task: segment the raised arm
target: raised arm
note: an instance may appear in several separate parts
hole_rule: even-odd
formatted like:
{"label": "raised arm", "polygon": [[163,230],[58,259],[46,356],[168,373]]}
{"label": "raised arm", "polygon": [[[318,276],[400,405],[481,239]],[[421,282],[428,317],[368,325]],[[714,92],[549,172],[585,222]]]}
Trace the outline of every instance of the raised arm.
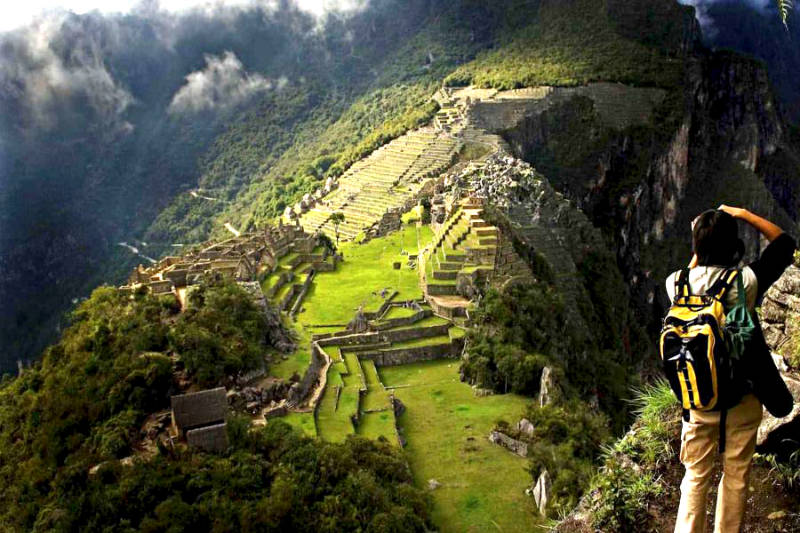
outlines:
{"label": "raised arm", "polygon": [[766,219],[749,211],[746,209],[729,206],[723,204],[718,209],[728,213],[735,218],[743,220],[758,230],[769,242],[773,241],[784,232],[780,227]]}
{"label": "raised arm", "polygon": [[745,209],[722,205],[719,209],[747,222],[759,231],[770,243],[761,253],[760,257],[749,265],[756,277],[758,288],[756,299],[760,299],[770,286],[781,276],[784,271],[792,262],[796,244],[794,240],[779,227],[773,223]]}

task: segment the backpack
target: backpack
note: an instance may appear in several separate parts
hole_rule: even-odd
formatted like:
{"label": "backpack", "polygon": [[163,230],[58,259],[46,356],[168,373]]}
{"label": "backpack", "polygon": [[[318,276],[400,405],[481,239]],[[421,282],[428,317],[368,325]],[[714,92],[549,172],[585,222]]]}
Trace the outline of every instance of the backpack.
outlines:
{"label": "backpack", "polygon": [[659,341],[659,347],[664,371],[671,388],[682,405],[684,420],[689,421],[689,409],[704,411],[720,410],[720,454],[725,450],[725,420],[727,409],[738,404],[744,394],[744,387],[735,374],[735,362],[743,353],[742,342],[732,341],[730,333],[726,329],[726,314],[723,303],[725,295],[735,279],[739,277],[739,301],[734,309],[739,311],[745,296],[739,270],[726,270],[704,295],[691,295],[688,281],[690,269],[682,269],[675,278],[675,294],[672,304],[665,318]]}

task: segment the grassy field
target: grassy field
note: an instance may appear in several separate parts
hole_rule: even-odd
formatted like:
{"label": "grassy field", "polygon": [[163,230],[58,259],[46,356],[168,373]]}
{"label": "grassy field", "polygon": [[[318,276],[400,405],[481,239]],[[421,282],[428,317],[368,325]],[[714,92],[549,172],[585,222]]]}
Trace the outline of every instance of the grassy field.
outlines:
{"label": "grassy field", "polygon": [[413,316],[417,311],[413,309],[399,306],[394,306],[389,308],[385,314],[381,317],[383,321],[384,320],[403,318]]}
{"label": "grassy field", "polygon": [[390,410],[375,412],[363,414],[359,424],[357,433],[365,437],[373,439],[378,439],[382,437],[394,444],[398,444],[394,424],[394,418],[393,413]]}
{"label": "grassy field", "polygon": [[364,360],[360,362],[364,371],[367,387],[367,392],[364,397],[362,403],[362,409],[368,411],[391,408],[388,394],[385,390],[379,379],[376,367],[372,360]]}
{"label": "grassy field", "polygon": [[[351,417],[357,412],[359,403],[359,391],[361,387],[361,381],[359,376],[340,374],[338,369],[330,368],[328,375],[329,381],[319,405],[317,416],[317,434],[321,439],[331,442],[343,442],[347,435],[355,432]],[[341,387],[337,404],[336,398],[337,385]]]}
{"label": "grassy field", "polygon": [[429,479],[435,479],[443,485],[432,492],[434,503],[434,520],[443,532],[530,531],[540,522],[533,510],[533,502],[523,492],[531,483],[526,460],[490,443],[487,438],[494,424],[501,419],[514,424],[521,417],[528,399],[513,394],[477,398],[469,386],[459,381],[457,361],[440,360],[416,364],[381,368],[380,375],[386,387],[398,387],[394,392],[407,408],[398,422],[408,443],[405,449],[418,487],[426,487]]}
{"label": "grassy field", "polygon": [[283,417],[278,419],[298,429],[305,434],[314,438],[317,435],[313,412],[309,412],[307,413],[290,413]]}
{"label": "grassy field", "polygon": [[[384,301],[380,294],[385,287],[389,294],[396,289],[399,293],[395,300],[417,299],[422,297],[416,270],[408,268],[405,256],[400,255],[401,251],[416,244],[418,230],[415,225],[406,225],[402,230],[364,244],[342,243],[340,249],[345,259],[334,272],[321,272],[317,274],[303,302],[303,311],[297,315],[297,322],[291,324],[298,336],[297,349],[287,360],[281,360],[272,366],[271,373],[277,377],[287,378],[296,372],[302,375],[309,364],[311,334],[324,333],[340,330],[353,318],[360,305],[369,311],[376,311]],[[394,270],[391,264],[400,260],[403,266],[400,270]],[[429,227],[421,229],[423,236],[429,237],[431,233]],[[285,265],[293,254],[289,254],[278,262]]]}
{"label": "grassy field", "polygon": [[[363,305],[365,310],[376,310],[384,301],[379,292],[385,287],[390,293],[396,289],[399,293],[397,300],[421,298],[417,272],[407,267],[405,257],[399,253],[413,242],[416,247],[416,226],[405,226],[402,230],[364,244],[342,243],[340,249],[344,256],[344,261],[340,263],[335,272],[321,272],[315,277],[314,282],[304,301],[305,311],[298,315],[298,323],[306,325],[346,324],[352,319],[359,306]],[[403,267],[399,270],[393,270],[392,263],[399,260]]]}

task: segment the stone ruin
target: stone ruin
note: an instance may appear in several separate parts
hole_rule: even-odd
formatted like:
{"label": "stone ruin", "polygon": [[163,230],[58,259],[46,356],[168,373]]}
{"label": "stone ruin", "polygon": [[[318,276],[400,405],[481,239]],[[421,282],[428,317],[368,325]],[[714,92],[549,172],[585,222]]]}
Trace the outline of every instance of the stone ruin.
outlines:
{"label": "stone ruin", "polygon": [[185,439],[190,447],[217,452],[224,451],[228,445],[226,426],[227,406],[226,389],[221,387],[198,392],[171,396],[172,422],[174,436],[179,439]]}
{"label": "stone ruin", "polygon": [[187,288],[200,282],[204,276],[210,273],[221,275],[242,282],[254,281],[261,270],[273,268],[279,258],[296,249],[313,248],[317,241],[316,237],[306,233],[297,225],[280,225],[275,227],[271,226],[262,231],[244,234],[219,242],[210,244],[198,250],[191,251],[180,257],[170,256],[164,258],[148,268],[139,265],[130,276],[127,283],[119,290],[131,293],[142,288],[153,294],[174,294],[179,300],[183,308],[187,303]]}

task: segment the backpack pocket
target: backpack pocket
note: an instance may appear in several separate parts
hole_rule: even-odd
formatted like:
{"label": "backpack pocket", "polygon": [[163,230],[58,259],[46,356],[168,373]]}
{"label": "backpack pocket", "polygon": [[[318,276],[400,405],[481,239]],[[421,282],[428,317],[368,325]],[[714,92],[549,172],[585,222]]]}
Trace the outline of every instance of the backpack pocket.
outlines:
{"label": "backpack pocket", "polygon": [[662,332],[660,340],[660,349],[664,371],[672,389],[684,409],[710,410],[714,408],[718,401],[718,387],[715,354],[717,347],[717,335],[712,325],[708,323],[692,324],[693,325],[682,324],[667,326]]}

